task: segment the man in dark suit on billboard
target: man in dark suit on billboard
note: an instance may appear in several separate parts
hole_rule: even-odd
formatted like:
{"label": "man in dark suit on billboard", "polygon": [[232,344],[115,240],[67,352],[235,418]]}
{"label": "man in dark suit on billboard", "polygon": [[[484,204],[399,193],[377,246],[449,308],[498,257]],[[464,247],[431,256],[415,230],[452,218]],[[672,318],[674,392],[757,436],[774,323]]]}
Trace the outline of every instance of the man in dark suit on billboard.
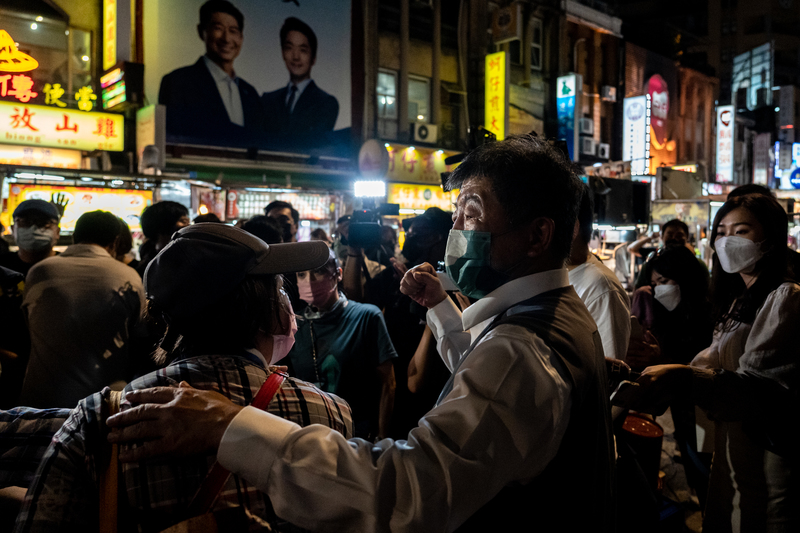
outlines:
{"label": "man in dark suit on billboard", "polygon": [[262,135],[263,113],[256,89],[235,74],[232,64],[242,49],[244,17],[238,9],[226,0],[208,0],[200,9],[200,22],[196,28],[206,47],[206,53],[195,64],[178,69],[162,77],[158,103],[167,105],[167,135],[170,140],[194,143],[220,144],[251,147],[259,144]]}
{"label": "man in dark suit on billboard", "polygon": [[280,38],[283,58],[290,75],[290,82],[283,88],[263,94],[261,98],[266,116],[266,128],[271,140],[293,144],[319,144],[324,143],[326,135],[334,129],[340,107],[336,98],[319,88],[311,78],[311,68],[315,64],[317,48],[317,39],[315,33],[306,23],[294,17],[286,19],[280,31]]}

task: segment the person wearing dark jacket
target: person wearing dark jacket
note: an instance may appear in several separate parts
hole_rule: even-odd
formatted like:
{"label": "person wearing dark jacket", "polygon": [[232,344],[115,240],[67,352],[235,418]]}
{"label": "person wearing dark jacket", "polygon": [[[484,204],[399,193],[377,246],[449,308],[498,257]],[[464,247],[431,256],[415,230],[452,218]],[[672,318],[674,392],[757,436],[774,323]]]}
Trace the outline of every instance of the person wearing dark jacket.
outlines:
{"label": "person wearing dark jacket", "polygon": [[249,147],[258,145],[262,140],[263,122],[264,118],[256,89],[235,74],[233,64],[241,49],[243,38],[244,17],[237,8],[225,0],[209,0],[200,8],[200,22],[197,27],[199,38],[205,42],[206,52],[195,64],[177,69],[162,78],[158,101],[167,107],[167,134],[171,141],[200,142]]}

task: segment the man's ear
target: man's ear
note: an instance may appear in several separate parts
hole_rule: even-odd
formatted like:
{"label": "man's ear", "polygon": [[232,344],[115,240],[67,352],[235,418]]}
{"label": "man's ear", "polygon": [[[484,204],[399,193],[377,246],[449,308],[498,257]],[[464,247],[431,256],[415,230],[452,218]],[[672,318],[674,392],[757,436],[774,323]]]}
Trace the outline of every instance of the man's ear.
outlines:
{"label": "man's ear", "polygon": [[335,279],[337,283],[337,284],[342,281],[343,277],[343,271],[341,267],[339,267],[336,272]]}
{"label": "man's ear", "polygon": [[205,42],[204,29],[201,24],[198,24],[197,26],[197,30],[199,38],[204,42]]}
{"label": "man's ear", "polygon": [[530,222],[528,226],[528,250],[527,255],[530,257],[540,257],[550,250],[553,239],[555,228],[555,224],[552,219],[544,217],[539,217]]}

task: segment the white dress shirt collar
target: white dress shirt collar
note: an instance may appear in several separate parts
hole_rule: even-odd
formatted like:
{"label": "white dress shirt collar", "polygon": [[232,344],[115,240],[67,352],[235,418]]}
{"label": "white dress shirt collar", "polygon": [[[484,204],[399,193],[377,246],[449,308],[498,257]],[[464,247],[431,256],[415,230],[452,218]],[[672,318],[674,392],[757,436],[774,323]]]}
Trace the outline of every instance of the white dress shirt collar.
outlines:
{"label": "white dress shirt collar", "polygon": [[239,78],[234,74],[232,78],[223,69],[207,56],[203,55],[203,60],[209,72],[214,80],[226,111],[231,122],[240,126],[244,126],[244,118],[242,102],[238,87],[239,87]]}
{"label": "white dress shirt collar", "polygon": [[304,80],[296,84],[290,81],[287,85],[287,93],[286,98],[284,103],[288,105],[288,101],[291,96],[291,89],[293,85],[296,86],[297,90],[290,112],[292,112],[303,92],[312,81],[311,77]]}
{"label": "white dress shirt collar", "polygon": [[[554,289],[565,287],[570,284],[566,268],[561,268],[533,274],[509,281],[468,307],[462,314],[463,331],[471,331],[473,327],[489,320],[513,305]],[[476,328],[480,331],[484,328]]]}

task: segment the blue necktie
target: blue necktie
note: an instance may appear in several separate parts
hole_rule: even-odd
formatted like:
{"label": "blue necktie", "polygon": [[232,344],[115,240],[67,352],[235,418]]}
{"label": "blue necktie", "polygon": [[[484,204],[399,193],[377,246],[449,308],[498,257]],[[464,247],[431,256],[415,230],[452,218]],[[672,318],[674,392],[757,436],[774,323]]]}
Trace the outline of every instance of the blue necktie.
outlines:
{"label": "blue necktie", "polygon": [[295,100],[297,91],[297,87],[294,85],[292,85],[290,90],[290,94],[288,99],[287,102],[287,108],[290,113],[293,111],[293,107]]}

